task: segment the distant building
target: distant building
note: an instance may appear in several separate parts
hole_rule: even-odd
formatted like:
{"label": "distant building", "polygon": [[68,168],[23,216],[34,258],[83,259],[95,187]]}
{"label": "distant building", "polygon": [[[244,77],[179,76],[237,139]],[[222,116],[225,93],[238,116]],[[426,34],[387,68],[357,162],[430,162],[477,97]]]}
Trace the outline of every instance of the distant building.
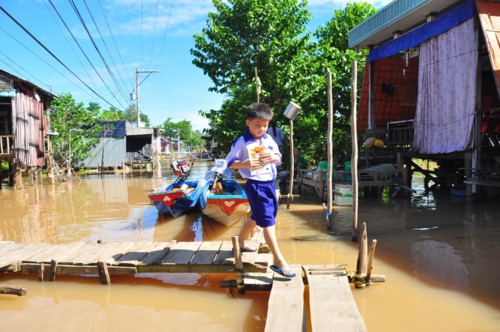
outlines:
{"label": "distant building", "polygon": [[100,140],[97,145],[92,148],[91,152],[92,156],[82,161],[73,163],[73,167],[97,168],[101,167],[106,168],[117,168],[121,167],[125,164],[140,162],[151,162],[154,156],[153,138],[154,128],[140,128],[134,127],[126,120],[119,121],[102,121],[98,123],[103,127],[103,131],[99,134]]}

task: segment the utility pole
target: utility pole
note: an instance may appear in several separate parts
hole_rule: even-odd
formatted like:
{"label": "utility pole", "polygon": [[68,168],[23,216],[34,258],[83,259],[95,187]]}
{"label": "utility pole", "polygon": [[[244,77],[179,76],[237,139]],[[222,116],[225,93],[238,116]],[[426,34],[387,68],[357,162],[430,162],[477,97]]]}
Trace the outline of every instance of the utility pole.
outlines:
{"label": "utility pole", "polygon": [[[140,126],[140,96],[139,87],[150,74],[159,72],[159,70],[140,70],[136,68],[136,100],[137,120],[137,128],[141,127]],[[148,75],[140,82],[139,83],[139,78],[141,73],[147,73]]]}

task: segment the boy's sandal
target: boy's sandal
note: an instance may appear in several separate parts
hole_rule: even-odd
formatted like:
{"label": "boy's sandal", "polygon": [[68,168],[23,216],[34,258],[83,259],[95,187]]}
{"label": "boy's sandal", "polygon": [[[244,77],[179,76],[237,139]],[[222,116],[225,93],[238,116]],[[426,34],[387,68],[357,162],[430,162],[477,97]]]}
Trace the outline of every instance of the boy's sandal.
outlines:
{"label": "boy's sandal", "polygon": [[258,250],[253,248],[252,248],[245,246],[243,247],[241,247],[240,250],[242,253],[245,252],[255,252]]}

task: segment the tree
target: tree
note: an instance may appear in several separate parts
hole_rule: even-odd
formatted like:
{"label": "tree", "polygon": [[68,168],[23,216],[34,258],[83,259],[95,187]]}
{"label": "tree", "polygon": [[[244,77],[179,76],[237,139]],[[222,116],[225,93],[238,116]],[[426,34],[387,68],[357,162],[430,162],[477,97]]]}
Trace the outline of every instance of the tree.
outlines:
{"label": "tree", "polygon": [[[124,115],[123,119],[128,121],[132,123],[136,123],[137,121],[137,109],[135,104],[130,104],[124,112]],[[150,127],[150,120],[147,114],[141,112],[140,115],[140,121],[144,123],[146,127]]]}
{"label": "tree", "polygon": [[[215,12],[209,14],[207,25],[200,33],[195,35],[195,47],[190,51],[194,57],[193,64],[202,69],[215,85],[208,90],[226,94],[230,96],[224,103],[221,110],[213,110],[200,113],[209,119],[212,127],[206,135],[226,147],[244,128],[244,121],[234,122],[241,119],[247,106],[258,99],[270,105],[277,113],[283,110],[291,100],[299,100],[309,93],[303,86],[309,86],[313,77],[302,75],[302,69],[306,66],[304,62],[309,46],[309,34],[305,32],[307,23],[312,14],[306,9],[307,1],[287,0],[268,1],[264,0],[213,0]],[[275,116],[278,123],[285,121],[284,117]]]}
{"label": "tree", "polygon": [[76,103],[73,97],[70,93],[60,95],[52,101],[51,108],[48,113],[51,129],[59,134],[51,138],[54,154],[54,159],[58,164],[67,166],[70,159],[74,161],[82,160],[90,155],[90,148],[99,141],[96,135],[102,129],[95,124],[100,111],[98,104],[90,103],[88,108],[85,108],[83,103]]}
{"label": "tree", "polygon": [[198,131],[193,131],[192,128],[191,121],[183,120],[179,122],[172,122],[170,117],[160,126],[162,136],[171,138],[175,140],[178,138],[180,139],[182,146],[183,151],[194,151],[203,147],[205,143],[202,138],[202,134]]}
{"label": "tree", "polygon": [[[316,77],[322,77],[320,81],[325,88],[316,90],[306,102],[307,106],[316,110],[319,115],[314,119],[308,118],[306,125],[321,129],[314,132],[315,142],[325,142],[327,124],[326,74],[328,69],[332,72],[334,108],[335,113],[334,126],[334,151],[336,160],[340,163],[350,158],[350,127],[352,62],[357,59],[359,72],[363,72],[366,51],[357,51],[348,48],[348,32],[377,11],[370,3],[348,3],[344,10],[335,10],[332,19],[324,26],[320,26],[314,34],[317,40],[315,48],[314,61],[317,65],[309,68]],[[305,145],[310,148],[309,152],[317,162],[327,156],[325,144],[310,143]],[[305,134],[301,130],[300,138],[304,140],[311,140],[312,138],[301,137]],[[362,84],[362,80],[358,78],[359,86]]]}

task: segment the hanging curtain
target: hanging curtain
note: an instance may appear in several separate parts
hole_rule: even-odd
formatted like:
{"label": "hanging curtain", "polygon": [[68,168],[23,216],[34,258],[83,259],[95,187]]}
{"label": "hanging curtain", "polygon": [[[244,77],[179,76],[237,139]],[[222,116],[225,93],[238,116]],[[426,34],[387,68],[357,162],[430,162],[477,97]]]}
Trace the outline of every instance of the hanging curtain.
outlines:
{"label": "hanging curtain", "polygon": [[420,45],[420,55],[417,105],[414,123],[415,130],[412,151],[421,153],[430,154],[448,153],[472,148],[473,138],[472,131],[476,101],[477,59],[478,58],[473,19],[471,19],[458,26]]}

